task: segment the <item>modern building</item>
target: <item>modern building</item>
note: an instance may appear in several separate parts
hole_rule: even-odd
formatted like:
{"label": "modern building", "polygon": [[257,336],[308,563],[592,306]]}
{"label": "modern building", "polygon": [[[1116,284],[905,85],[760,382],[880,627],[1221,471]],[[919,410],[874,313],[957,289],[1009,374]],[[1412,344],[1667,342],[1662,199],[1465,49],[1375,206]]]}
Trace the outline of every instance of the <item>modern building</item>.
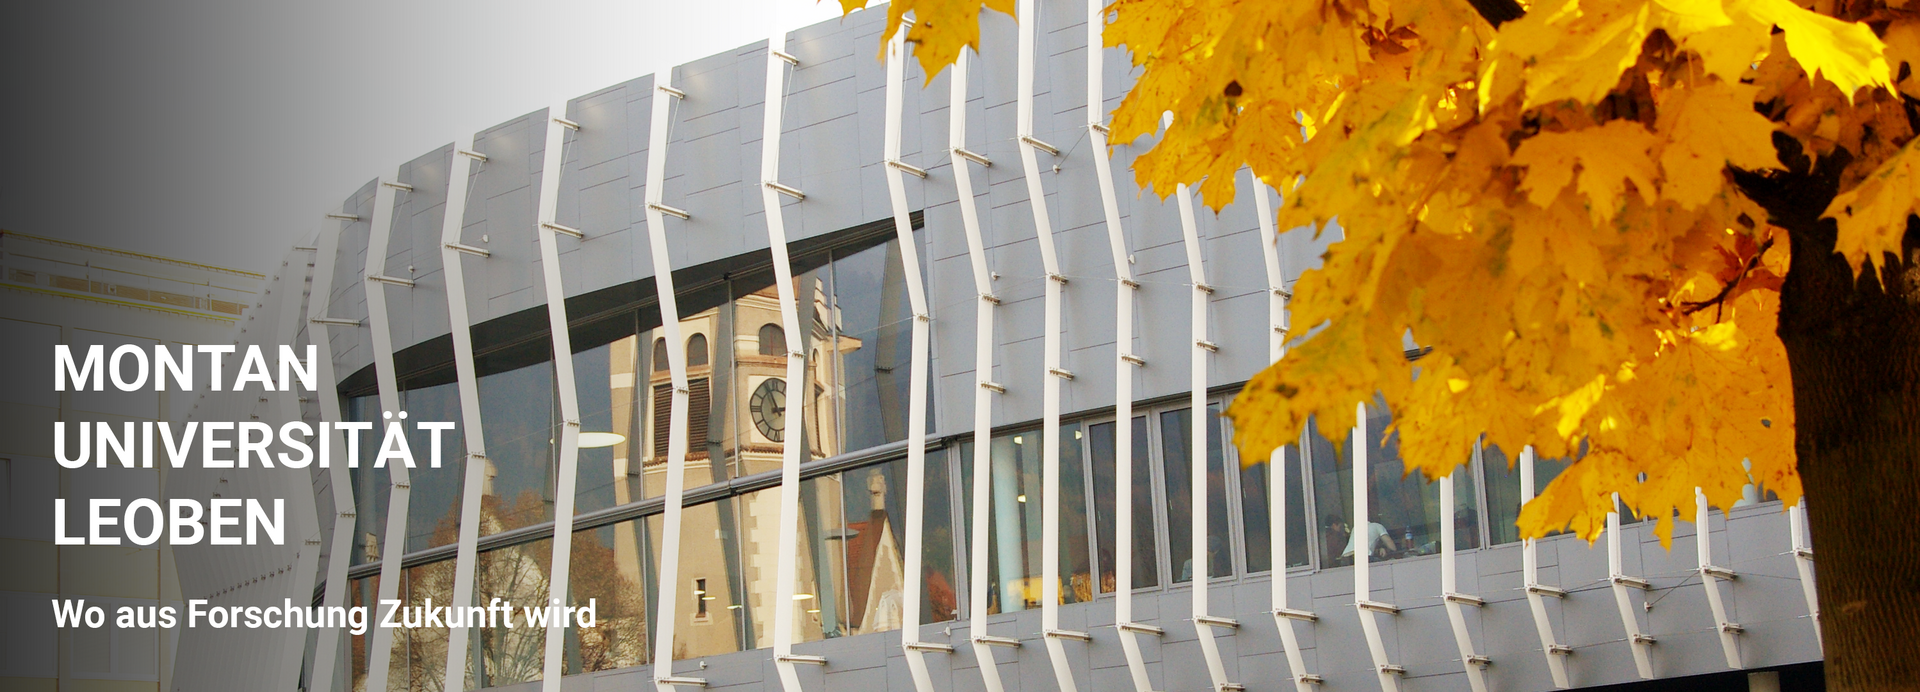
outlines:
{"label": "modern building", "polygon": [[1218,215],[1198,210],[1189,190],[1140,190],[1125,172],[1145,142],[1108,147],[1102,121],[1133,78],[1125,54],[1099,46],[1100,3],[1021,2],[1021,21],[987,14],[980,54],[928,81],[899,48],[875,60],[884,12],[866,11],[603,89],[470,135],[382,172],[339,206],[316,211],[316,240],[290,251],[242,343],[318,343],[327,390],[318,397],[207,395],[205,416],[384,424],[386,413],[459,424],[443,467],[360,467],[174,476],[177,492],[312,500],[288,546],[180,550],[182,594],[227,605],[520,604],[592,605],[594,627],[472,624],[389,630],[193,630],[182,633],[175,689],[437,690],[736,689],[872,690],[1543,690],[1680,681],[1693,689],[1756,688],[1817,673],[1820,651],[1803,517],[1755,487],[1744,506],[1708,509],[1680,525],[1669,551],[1633,516],[1593,546],[1569,534],[1523,543],[1512,528],[1520,506],[1568,463],[1487,446],[1442,483],[1405,478],[1384,410],[1370,409],[1356,430],[1314,430],[1270,460],[1238,459],[1221,410],[1245,381],[1285,351],[1289,288],[1328,240],[1270,227],[1275,194],[1242,171],[1238,197]]}
{"label": "modern building", "polygon": [[56,464],[52,433],[56,421],[124,423],[183,420],[198,396],[177,391],[55,391],[54,345],[151,348],[225,343],[259,297],[264,275],[9,231],[0,234],[0,356],[0,556],[0,642],[0,689],[119,691],[170,689],[175,633],[152,628],[57,629],[48,601],[54,598],[83,599],[93,605],[149,607],[181,603],[173,552],[165,545],[56,545],[54,537],[54,498],[67,499],[69,535],[81,535],[86,502],[94,498],[162,498],[168,469],[62,468]]}

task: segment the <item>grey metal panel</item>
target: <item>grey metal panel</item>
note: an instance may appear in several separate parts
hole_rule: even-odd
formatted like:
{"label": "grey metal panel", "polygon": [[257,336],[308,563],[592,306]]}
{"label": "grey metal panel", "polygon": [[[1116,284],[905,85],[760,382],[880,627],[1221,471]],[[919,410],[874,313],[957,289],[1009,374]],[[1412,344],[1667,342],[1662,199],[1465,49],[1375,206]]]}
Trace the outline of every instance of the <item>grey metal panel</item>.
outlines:
{"label": "grey metal panel", "polygon": [[[344,203],[341,213],[359,216],[359,221],[342,224],[332,281],[332,289],[326,305],[328,317],[366,321],[365,284],[362,280],[377,181],[370,181]],[[358,329],[333,329],[328,332],[337,375],[342,377],[370,365],[372,361],[371,334],[364,324]]]}

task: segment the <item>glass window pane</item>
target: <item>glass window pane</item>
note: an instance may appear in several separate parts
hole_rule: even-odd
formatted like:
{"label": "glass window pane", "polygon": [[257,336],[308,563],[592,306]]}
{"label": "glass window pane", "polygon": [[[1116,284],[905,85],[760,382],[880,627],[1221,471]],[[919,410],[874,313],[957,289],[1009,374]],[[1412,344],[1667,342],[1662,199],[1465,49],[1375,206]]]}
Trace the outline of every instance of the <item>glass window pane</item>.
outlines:
{"label": "glass window pane", "polygon": [[653,557],[657,548],[647,543],[652,537],[642,528],[640,520],[632,520],[575,533],[572,544],[569,591],[570,605],[583,607],[592,602],[596,611],[594,628],[568,627],[566,649],[566,673],[574,674],[645,665],[651,654],[648,609],[652,599]]}
{"label": "glass window pane", "polygon": [[637,501],[646,497],[635,441],[636,407],[640,400],[636,391],[638,346],[650,340],[651,334],[633,334],[631,318],[627,318],[627,335],[573,355],[580,421],[575,514],[590,512]]}
{"label": "glass window pane", "polygon": [[1346,456],[1351,450],[1346,438],[1338,452],[1325,431],[1321,430],[1316,420],[1309,419],[1308,428],[1308,461],[1311,468],[1315,506],[1321,517],[1317,525],[1319,531],[1320,563],[1323,568],[1352,565],[1352,557],[1345,550],[1351,539],[1350,520],[1353,493],[1351,466]]}
{"label": "glass window pane", "polygon": [[[1521,506],[1521,472],[1517,455],[1511,457],[1497,445],[1488,444],[1483,451],[1483,471],[1488,504],[1490,542],[1495,545],[1520,541],[1517,521]],[[1535,458],[1535,496],[1572,463],[1571,459]],[[1565,531],[1555,530],[1547,535],[1556,535]]]}
{"label": "glass window pane", "polygon": [[[989,612],[1011,612],[1039,607],[1042,590],[1042,444],[1046,443],[1038,430],[994,437],[991,450],[992,473],[988,531]],[[1067,445],[1062,447],[1060,597],[1062,603],[1075,603],[1092,596],[1083,479],[1068,479],[1080,469],[1076,423],[1062,428]],[[962,463],[962,480],[967,506],[971,507],[971,463]],[[962,458],[971,459],[971,444],[961,447]]]}
{"label": "glass window pane", "polygon": [[377,396],[350,397],[344,408],[343,416],[347,421],[370,423],[373,427],[358,434],[357,452],[358,466],[349,469],[356,512],[353,540],[352,565],[380,562],[384,554],[383,545],[391,492],[391,484],[387,469],[373,466],[384,430],[381,426],[381,407]]}
{"label": "glass window pane", "polygon": [[[1158,541],[1154,529],[1154,504],[1152,494],[1152,461],[1145,416],[1135,416],[1132,422],[1131,458],[1132,556],[1131,582],[1135,588],[1158,587],[1157,558]],[[1088,427],[1089,452],[1094,478],[1094,502],[1099,561],[1101,567],[1100,588],[1102,593],[1113,593],[1116,584],[1117,496],[1117,425],[1110,421],[1092,425]]]}
{"label": "glass window pane", "polygon": [[955,514],[951,498],[951,471],[946,448],[927,452],[925,456],[922,569],[922,623],[952,621],[959,616],[956,585]]}
{"label": "glass window pane", "polygon": [[[394,650],[395,667],[389,671],[389,688],[405,690],[443,690],[450,630],[444,626],[434,626],[425,620],[400,619],[405,627],[394,632]],[[455,563],[452,559],[406,568],[399,597],[409,609],[424,609],[431,600],[436,609],[452,603]],[[406,663],[403,669],[399,664],[401,659]]]}
{"label": "glass window pane", "polygon": [[[1172,582],[1179,583],[1190,581],[1192,573],[1192,509],[1191,409],[1178,409],[1160,413],[1163,462],[1163,481],[1168,509],[1168,534],[1171,564],[1176,565]],[[1208,533],[1206,551],[1209,577],[1230,577],[1232,573],[1223,451],[1219,434],[1211,434],[1207,437],[1206,484]],[[1207,414],[1218,415],[1219,405],[1211,405]]]}
{"label": "glass window pane", "polygon": [[1392,414],[1382,405],[1369,406],[1366,444],[1368,445],[1370,509],[1368,536],[1377,533],[1373,524],[1385,529],[1386,537],[1374,541],[1372,548],[1377,556],[1384,547],[1388,559],[1439,553],[1439,529],[1441,517],[1451,517],[1452,509],[1438,506],[1438,486],[1427,482],[1420,472],[1409,473],[1398,451],[1398,436],[1386,433],[1393,421]]}
{"label": "glass window pane", "polygon": [[350,581],[350,606],[369,613],[366,631],[360,635],[347,632],[351,657],[351,690],[362,691],[366,689],[371,651],[373,627],[379,621],[374,607],[378,600],[378,575]]}
{"label": "glass window pane", "polygon": [[787,347],[784,329],[780,325],[773,323],[767,323],[760,328],[758,336],[758,354],[764,356],[780,356],[787,354]]}
{"label": "glass window pane", "polygon": [[409,414],[408,422],[453,422],[457,427],[440,432],[441,462],[440,468],[433,468],[429,462],[433,436],[427,431],[409,424],[408,444],[419,463],[410,471],[409,516],[405,551],[409,553],[433,547],[453,544],[458,541],[459,508],[465,469],[465,439],[460,427],[461,415],[457,384],[445,384],[402,391],[402,408]]}
{"label": "glass window pane", "polygon": [[[1271,521],[1270,506],[1271,460],[1241,467],[1240,476],[1243,511],[1244,558],[1250,573],[1271,570]],[[1286,473],[1286,567],[1305,566],[1308,562],[1309,550],[1307,538],[1308,534],[1299,448],[1293,444],[1282,448],[1282,464]]]}
{"label": "glass window pane", "polygon": [[1472,465],[1468,464],[1454,470],[1453,477],[1455,481],[1455,504],[1452,517],[1457,550],[1466,550],[1480,547],[1480,517],[1478,496],[1475,475],[1472,471]]}
{"label": "glass window pane", "polygon": [[879,245],[833,259],[831,274],[832,311],[825,316],[834,328],[834,348],[826,356],[844,392],[840,405],[839,423],[844,431],[843,450],[856,450],[905,439],[911,350],[911,309],[905,285],[898,240],[889,240]]}
{"label": "glass window pane", "polygon": [[[735,523],[735,502],[728,500],[697,505],[684,509],[675,622],[674,659],[679,660],[741,651],[743,641],[751,641],[752,636],[743,584],[739,578],[741,560]],[[647,516],[648,531],[658,546],[662,515]]]}
{"label": "glass window pane", "polygon": [[550,359],[519,368],[480,377],[478,385],[487,455],[480,535],[489,535],[551,520],[554,464],[553,442],[557,417],[553,395],[553,367]]}
{"label": "glass window pane", "polygon": [[[512,628],[503,616],[469,630],[477,638],[473,646],[478,650],[477,670],[473,671],[474,689],[542,680],[546,628],[528,627],[517,611],[513,616]],[[545,602],[551,589],[550,576],[553,540],[549,538],[480,553],[476,566],[474,591],[477,604],[489,604],[495,597],[518,606]]]}

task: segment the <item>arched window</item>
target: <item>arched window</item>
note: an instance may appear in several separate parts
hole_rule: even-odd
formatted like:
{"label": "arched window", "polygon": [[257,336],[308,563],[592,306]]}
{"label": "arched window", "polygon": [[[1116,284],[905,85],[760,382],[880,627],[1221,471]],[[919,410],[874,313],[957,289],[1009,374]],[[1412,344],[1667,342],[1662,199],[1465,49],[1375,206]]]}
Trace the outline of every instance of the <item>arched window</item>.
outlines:
{"label": "arched window", "polygon": [[784,331],[782,327],[776,324],[769,323],[762,326],[759,331],[759,355],[768,356],[784,356],[789,352]]}
{"label": "arched window", "polygon": [[654,343],[652,359],[652,371],[657,372],[664,372],[669,370],[669,364],[667,347],[663,338],[657,338]]}
{"label": "arched window", "polygon": [[704,334],[696,333],[687,340],[687,366],[692,367],[706,366],[709,362],[708,341]]}

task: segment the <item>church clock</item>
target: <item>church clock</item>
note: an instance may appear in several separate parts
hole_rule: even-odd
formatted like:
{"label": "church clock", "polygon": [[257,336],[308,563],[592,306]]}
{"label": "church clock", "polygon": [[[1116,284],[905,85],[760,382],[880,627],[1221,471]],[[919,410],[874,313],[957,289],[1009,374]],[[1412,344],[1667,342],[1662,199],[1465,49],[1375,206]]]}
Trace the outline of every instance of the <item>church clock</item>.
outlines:
{"label": "church clock", "polygon": [[752,421],[762,436],[773,442],[784,442],[786,401],[784,380],[776,378],[770,378],[762,381],[752,394],[749,403]]}

